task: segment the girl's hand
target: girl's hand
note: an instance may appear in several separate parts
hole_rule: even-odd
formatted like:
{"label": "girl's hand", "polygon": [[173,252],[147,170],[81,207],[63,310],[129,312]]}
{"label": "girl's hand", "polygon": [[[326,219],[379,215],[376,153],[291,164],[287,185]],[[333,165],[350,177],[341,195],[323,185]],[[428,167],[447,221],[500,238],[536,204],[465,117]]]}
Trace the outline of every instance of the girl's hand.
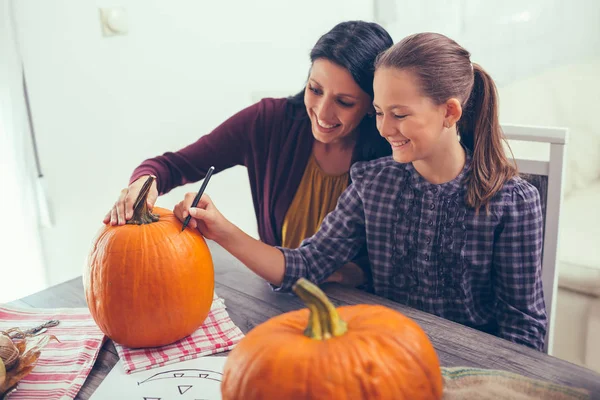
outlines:
{"label": "girl's hand", "polygon": [[176,205],[173,211],[177,218],[183,222],[188,215],[192,217],[187,227],[196,228],[205,237],[216,242],[254,272],[272,284],[279,286],[283,281],[285,270],[285,260],[282,252],[277,249],[249,236],[224,217],[218,210],[208,195],[203,195],[195,208],[190,207],[197,193],[187,193],[183,201]]}
{"label": "girl's hand", "polygon": [[365,274],[361,268],[357,264],[352,262],[348,262],[337,270],[323,282],[333,282],[338,283],[344,286],[351,287],[356,287],[361,285],[366,282]]}
{"label": "girl's hand", "polygon": [[183,222],[189,214],[192,218],[187,226],[193,229],[198,229],[203,236],[218,243],[222,242],[236,227],[220,213],[208,195],[203,195],[195,208],[191,206],[196,193],[186,193],[184,200],[179,203],[174,207],[173,212],[178,219]]}
{"label": "girl's hand", "polygon": [[[126,188],[122,190],[116,202],[103,219],[103,224],[118,225],[123,225],[127,223],[125,222],[133,217],[133,207],[142,187],[150,175],[146,175],[139,178]],[[147,199],[148,208],[152,210],[157,199],[158,195],[157,184],[155,179],[150,189]]]}

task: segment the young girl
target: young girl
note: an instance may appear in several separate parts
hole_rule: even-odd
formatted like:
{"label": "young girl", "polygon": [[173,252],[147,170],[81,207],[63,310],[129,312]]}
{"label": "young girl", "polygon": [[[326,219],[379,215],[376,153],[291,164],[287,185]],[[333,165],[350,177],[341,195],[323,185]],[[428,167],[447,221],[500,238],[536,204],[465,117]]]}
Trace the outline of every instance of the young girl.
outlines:
{"label": "young girl", "polygon": [[208,238],[214,240],[279,290],[287,291],[298,278],[303,277],[320,284],[346,260],[352,259],[364,243],[368,248],[374,293],[413,307],[537,349],[543,349],[547,323],[541,280],[541,259],[543,224],[539,195],[536,189],[518,176],[515,166],[505,156],[502,144],[504,139],[498,120],[496,88],[491,78],[479,65],[471,63],[469,53],[451,39],[439,34],[425,33],[408,37],[382,54],[377,60],[374,84],[374,102],[380,134],[391,144],[393,156],[355,164],[351,170],[352,185],[342,194],[335,210],[326,217],[317,233],[296,249],[276,248],[254,240],[225,219],[206,195],[195,209],[190,207],[194,192],[176,206],[174,212],[182,219],[191,213],[194,225]]}

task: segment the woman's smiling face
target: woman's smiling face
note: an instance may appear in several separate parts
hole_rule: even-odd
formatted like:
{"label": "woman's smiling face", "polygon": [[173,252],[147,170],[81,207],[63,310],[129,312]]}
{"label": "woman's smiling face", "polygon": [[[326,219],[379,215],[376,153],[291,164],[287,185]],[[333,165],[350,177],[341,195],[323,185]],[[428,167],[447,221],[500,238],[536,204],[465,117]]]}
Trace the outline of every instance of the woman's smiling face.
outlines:
{"label": "woman's smiling face", "polygon": [[315,139],[326,144],[341,142],[354,139],[355,130],[370,109],[372,100],[368,94],[363,91],[355,81],[348,70],[326,59],[318,59],[313,62],[306,88],[304,100],[307,112],[311,120],[312,130]]}

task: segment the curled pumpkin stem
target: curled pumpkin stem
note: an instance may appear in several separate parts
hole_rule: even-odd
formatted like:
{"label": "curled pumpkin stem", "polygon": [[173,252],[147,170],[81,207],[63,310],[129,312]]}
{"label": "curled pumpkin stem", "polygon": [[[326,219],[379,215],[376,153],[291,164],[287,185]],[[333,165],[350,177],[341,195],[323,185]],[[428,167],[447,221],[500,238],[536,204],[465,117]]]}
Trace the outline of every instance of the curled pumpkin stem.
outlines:
{"label": "curled pumpkin stem", "polygon": [[134,224],[139,225],[144,224],[148,224],[159,221],[159,215],[151,213],[148,208],[147,199],[150,189],[155,179],[156,178],[150,175],[142,187],[138,196],[134,204],[134,210],[133,215],[131,219],[127,221],[127,224]]}
{"label": "curled pumpkin stem", "polygon": [[309,320],[308,325],[304,332],[307,337],[318,340],[324,340],[343,335],[347,330],[347,323],[341,319],[335,307],[330,301],[322,290],[312,283],[304,278],[300,278],[294,285],[292,289],[297,296],[306,304],[310,311]]}

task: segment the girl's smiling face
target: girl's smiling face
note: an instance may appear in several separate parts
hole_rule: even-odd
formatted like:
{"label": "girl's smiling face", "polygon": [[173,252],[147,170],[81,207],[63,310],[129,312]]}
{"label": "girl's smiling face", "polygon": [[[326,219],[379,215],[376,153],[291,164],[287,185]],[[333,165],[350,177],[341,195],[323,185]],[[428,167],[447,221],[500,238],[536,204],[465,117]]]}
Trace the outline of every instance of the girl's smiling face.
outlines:
{"label": "girl's smiling face", "polygon": [[447,112],[447,104],[436,105],[430,98],[422,95],[416,76],[408,70],[400,70],[393,68],[384,67],[376,69],[374,81],[374,105],[377,117],[377,127],[381,135],[391,143],[394,161],[404,163],[429,159],[445,148],[448,135],[444,135]]}

